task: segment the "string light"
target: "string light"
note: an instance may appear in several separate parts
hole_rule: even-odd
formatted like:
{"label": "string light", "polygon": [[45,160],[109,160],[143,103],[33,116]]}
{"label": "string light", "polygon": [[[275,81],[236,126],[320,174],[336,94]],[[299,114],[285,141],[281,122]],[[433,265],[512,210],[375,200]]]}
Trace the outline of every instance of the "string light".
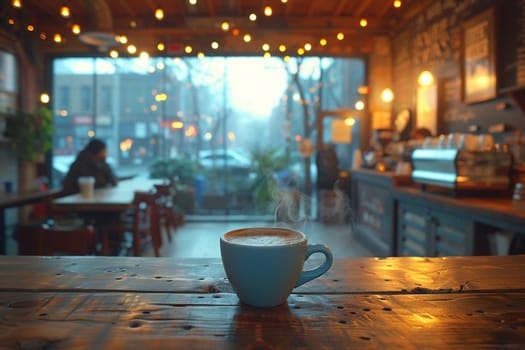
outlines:
{"label": "string light", "polygon": [[193,50],[193,48],[191,46],[187,45],[184,49],[185,53],[190,54]]}
{"label": "string light", "polygon": [[53,41],[56,43],[60,43],[62,42],[62,38],[61,34],[58,33],[54,34],[53,39]]}
{"label": "string light", "polygon": [[337,39],[341,41],[344,40],[344,33],[340,32],[339,33],[338,32],[336,36],[337,38]]}
{"label": "string light", "polygon": [[225,32],[229,30],[230,28],[230,23],[226,21],[223,21],[221,24],[221,29]]}
{"label": "string light", "polygon": [[217,41],[213,41],[211,44],[211,48],[215,50],[217,50],[219,47],[219,43]]}
{"label": "string light", "polygon": [[73,24],[72,28],[72,32],[77,35],[80,34],[81,30],[81,28],[79,24]]}
{"label": "string light", "polygon": [[154,13],[155,18],[160,21],[164,19],[164,13],[163,9],[159,8],[157,8]]}
{"label": "string light", "polygon": [[400,0],[394,0],[393,3],[393,7],[396,8],[400,8],[402,5],[402,1]]}
{"label": "string light", "polygon": [[245,34],[243,37],[244,42],[248,43],[249,42],[253,39],[252,38],[250,34]]}
{"label": "string light", "polygon": [[13,0],[12,2],[12,6],[17,8],[21,8],[22,7],[22,3],[21,0]]}
{"label": "string light", "polygon": [[321,38],[319,42],[320,45],[322,46],[326,46],[327,44],[327,39],[325,38]]}
{"label": "string light", "polygon": [[60,11],[61,16],[65,18],[69,18],[70,16],[70,10],[68,6],[61,6]]}
{"label": "string light", "polygon": [[360,26],[364,28],[365,27],[368,25],[368,22],[366,18],[362,18],[360,21]]}
{"label": "string light", "polygon": [[250,13],[248,17],[250,21],[255,22],[257,19],[257,15],[254,13]]}
{"label": "string light", "polygon": [[270,17],[268,16],[272,16],[273,12],[272,8],[270,6],[266,6],[264,9],[264,15]]}
{"label": "string light", "polygon": [[196,5],[197,4],[197,0],[190,0],[188,1],[190,5]]}

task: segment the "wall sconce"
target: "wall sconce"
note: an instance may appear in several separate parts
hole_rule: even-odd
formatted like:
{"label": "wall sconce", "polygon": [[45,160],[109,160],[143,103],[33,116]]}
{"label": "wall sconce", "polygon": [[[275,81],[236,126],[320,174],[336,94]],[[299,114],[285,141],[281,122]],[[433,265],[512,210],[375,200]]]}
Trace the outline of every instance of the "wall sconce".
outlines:
{"label": "wall sconce", "polygon": [[433,75],[430,71],[424,70],[426,71],[421,72],[419,76],[418,77],[418,84],[421,86],[429,86],[433,85],[434,81],[434,79]]}
{"label": "wall sconce", "polygon": [[381,93],[381,99],[382,101],[387,103],[392,102],[394,98],[394,94],[392,90],[389,88],[385,88]]}

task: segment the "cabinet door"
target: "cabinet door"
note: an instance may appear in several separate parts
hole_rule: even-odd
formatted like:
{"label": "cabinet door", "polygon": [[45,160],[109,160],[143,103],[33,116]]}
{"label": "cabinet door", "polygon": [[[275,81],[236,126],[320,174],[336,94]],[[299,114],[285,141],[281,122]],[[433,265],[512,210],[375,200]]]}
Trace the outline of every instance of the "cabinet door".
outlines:
{"label": "cabinet door", "polygon": [[434,210],[432,213],[432,243],[431,252],[433,256],[473,255],[474,246],[473,241],[473,234],[474,228],[473,221],[463,217],[449,213]]}
{"label": "cabinet door", "polygon": [[421,207],[400,202],[398,208],[398,243],[397,256],[428,256],[429,236],[428,232],[429,228],[428,224],[430,215],[428,208]]}

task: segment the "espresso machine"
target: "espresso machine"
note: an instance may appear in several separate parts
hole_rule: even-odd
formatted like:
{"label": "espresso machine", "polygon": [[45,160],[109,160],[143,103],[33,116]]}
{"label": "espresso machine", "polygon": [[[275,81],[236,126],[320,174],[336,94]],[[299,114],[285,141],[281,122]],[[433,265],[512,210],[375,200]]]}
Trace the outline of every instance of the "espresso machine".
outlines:
{"label": "espresso machine", "polygon": [[429,185],[451,189],[456,192],[470,190],[508,190],[512,184],[510,174],[512,166],[512,158],[509,153],[497,150],[473,150],[454,148],[419,148],[414,150],[411,157],[412,167],[412,181],[421,184],[424,190]]}

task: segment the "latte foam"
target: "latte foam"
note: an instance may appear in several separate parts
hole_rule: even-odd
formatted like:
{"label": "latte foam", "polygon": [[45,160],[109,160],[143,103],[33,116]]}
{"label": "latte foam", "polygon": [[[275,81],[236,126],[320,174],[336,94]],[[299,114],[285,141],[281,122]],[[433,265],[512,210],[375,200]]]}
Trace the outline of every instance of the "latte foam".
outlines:
{"label": "latte foam", "polygon": [[229,242],[241,245],[258,246],[281,246],[295,244],[300,242],[305,238],[299,233],[291,230],[271,229],[260,228],[258,229],[248,229],[232,231],[228,233],[224,236],[225,240]]}

